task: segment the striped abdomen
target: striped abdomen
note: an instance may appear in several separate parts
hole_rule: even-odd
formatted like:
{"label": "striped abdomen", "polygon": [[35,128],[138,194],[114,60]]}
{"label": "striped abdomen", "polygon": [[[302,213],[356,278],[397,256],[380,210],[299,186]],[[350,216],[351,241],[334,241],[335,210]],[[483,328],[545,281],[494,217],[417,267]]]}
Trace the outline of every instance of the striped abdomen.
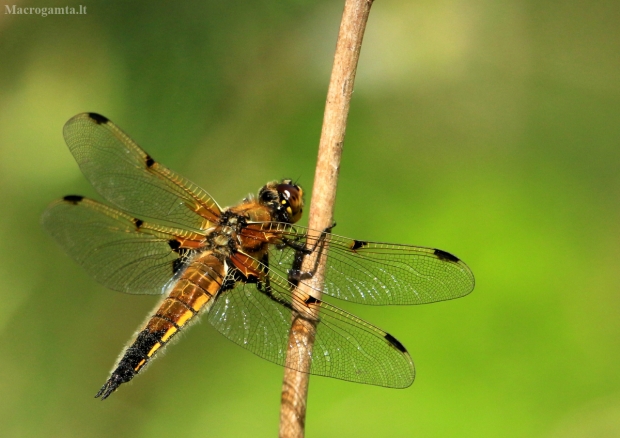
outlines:
{"label": "striped abdomen", "polygon": [[123,383],[130,381],[177,333],[186,327],[198,314],[202,310],[208,309],[212,303],[221,286],[226,273],[225,265],[210,251],[192,261],[172,288],[169,294],[157,308],[155,312],[148,320],[145,327],[140,331],[134,341],[127,347],[109,379],[95,396],[105,399]]}

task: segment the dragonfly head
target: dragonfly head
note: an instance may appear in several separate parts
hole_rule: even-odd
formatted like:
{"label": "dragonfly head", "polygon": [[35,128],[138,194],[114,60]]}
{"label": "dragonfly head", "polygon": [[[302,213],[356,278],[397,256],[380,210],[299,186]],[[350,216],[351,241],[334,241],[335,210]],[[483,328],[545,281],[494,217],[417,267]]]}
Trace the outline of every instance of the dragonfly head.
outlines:
{"label": "dragonfly head", "polygon": [[271,210],[274,220],[280,222],[295,223],[300,219],[303,211],[303,192],[302,188],[289,179],[283,179],[281,182],[275,181],[266,184],[259,192],[259,202],[267,207]]}

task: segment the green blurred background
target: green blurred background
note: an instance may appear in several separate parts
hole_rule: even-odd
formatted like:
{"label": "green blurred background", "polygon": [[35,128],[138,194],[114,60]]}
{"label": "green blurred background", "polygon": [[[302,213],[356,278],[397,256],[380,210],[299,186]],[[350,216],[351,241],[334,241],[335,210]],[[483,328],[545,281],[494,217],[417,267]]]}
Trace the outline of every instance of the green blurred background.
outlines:
{"label": "green blurred background", "polygon": [[[620,4],[610,1],[382,0],[373,5],[360,61],[347,132],[336,209],[337,233],[358,238],[438,247],[463,257],[477,276],[476,290],[465,299],[418,307],[368,307],[335,303],[389,331],[407,346],[417,364],[417,381],[407,390],[393,390],[311,377],[307,422],[308,437],[620,437],[620,419]],[[271,179],[293,177],[311,191],[325,96],[343,1],[265,0],[248,2],[87,1],[87,16],[13,16],[0,12],[0,232],[0,435],[8,437],[276,437],[283,370],[230,343],[205,323],[195,326],[146,372],[103,403],[93,398],[120,352],[158,299],[106,291],[83,273],[40,229],[39,218],[49,201],[69,193],[95,195],[64,144],[60,129],[73,114],[94,110],[112,119],[158,160],[207,189],[223,205],[233,204]],[[16,6],[66,6],[52,0]]]}

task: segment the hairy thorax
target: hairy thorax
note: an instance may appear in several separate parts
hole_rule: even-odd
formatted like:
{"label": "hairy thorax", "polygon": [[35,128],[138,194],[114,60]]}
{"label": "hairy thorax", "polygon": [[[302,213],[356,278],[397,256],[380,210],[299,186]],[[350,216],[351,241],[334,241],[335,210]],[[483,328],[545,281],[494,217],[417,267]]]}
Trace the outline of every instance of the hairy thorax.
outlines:
{"label": "hairy thorax", "polygon": [[273,220],[269,209],[255,201],[250,199],[237,206],[224,210],[222,214],[218,225],[207,232],[206,239],[207,244],[206,248],[222,258],[229,258],[239,252],[260,260],[268,248],[269,241],[264,234],[260,236],[248,235],[242,231],[252,227],[252,222],[265,222]]}

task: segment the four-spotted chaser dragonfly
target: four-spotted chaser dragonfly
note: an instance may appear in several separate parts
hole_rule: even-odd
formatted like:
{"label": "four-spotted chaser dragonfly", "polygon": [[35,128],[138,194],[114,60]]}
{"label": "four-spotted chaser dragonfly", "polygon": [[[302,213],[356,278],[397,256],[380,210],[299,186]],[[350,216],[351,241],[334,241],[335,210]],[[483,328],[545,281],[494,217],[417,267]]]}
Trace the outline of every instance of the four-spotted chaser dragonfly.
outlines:
{"label": "four-spotted chaser dragonfly", "polygon": [[[114,290],[135,294],[161,294],[165,296],[121,355],[106,383],[95,396],[105,399],[122,384],[131,380],[180,332],[205,313],[208,320],[222,335],[266,360],[291,368],[312,373],[349,381],[398,388],[408,387],[414,381],[414,365],[405,347],[390,334],[320,299],[295,292],[295,287],[313,274],[300,272],[299,260],[319,247],[325,267],[324,294],[350,302],[374,305],[422,304],[461,297],[472,291],[475,279],[468,266],[452,254],[438,249],[354,240],[332,234],[327,229],[311,238],[307,228],[295,225],[302,215],[303,190],[289,179],[269,183],[237,205],[222,209],[206,191],[157,162],[108,119],[92,112],[74,116],[64,127],[65,141],[87,179],[113,207],[74,194],[54,202],[42,216],[42,224],[66,252],[98,282]],[[290,354],[300,346],[289,344],[293,317],[310,320],[315,328],[313,348]]]}

